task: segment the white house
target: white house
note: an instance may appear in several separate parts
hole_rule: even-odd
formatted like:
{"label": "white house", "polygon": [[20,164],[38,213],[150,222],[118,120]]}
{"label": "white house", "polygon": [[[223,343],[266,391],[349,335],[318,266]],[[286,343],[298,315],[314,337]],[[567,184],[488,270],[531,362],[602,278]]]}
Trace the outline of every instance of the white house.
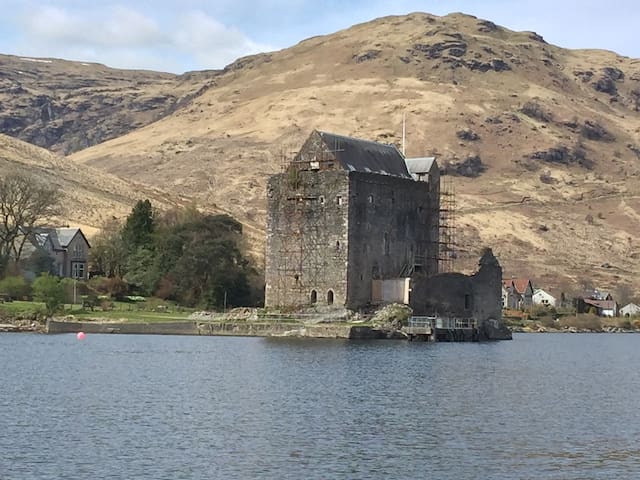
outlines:
{"label": "white house", "polygon": [[630,303],[619,309],[619,311],[620,315],[626,317],[640,315],[640,306],[637,305],[633,303]]}
{"label": "white house", "polygon": [[541,305],[549,307],[556,307],[556,298],[547,292],[542,289],[535,289],[532,299],[533,304],[537,305]]}

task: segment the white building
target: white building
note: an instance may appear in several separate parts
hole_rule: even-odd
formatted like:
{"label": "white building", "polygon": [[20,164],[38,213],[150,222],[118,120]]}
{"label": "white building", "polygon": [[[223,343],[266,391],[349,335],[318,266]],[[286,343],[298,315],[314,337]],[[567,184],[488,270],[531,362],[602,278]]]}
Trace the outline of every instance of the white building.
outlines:
{"label": "white building", "polygon": [[532,299],[533,304],[537,305],[541,305],[549,307],[556,307],[556,298],[547,292],[542,289],[535,289]]}
{"label": "white building", "polygon": [[620,309],[619,312],[621,316],[626,317],[640,315],[640,306],[637,305],[633,303],[629,303]]}

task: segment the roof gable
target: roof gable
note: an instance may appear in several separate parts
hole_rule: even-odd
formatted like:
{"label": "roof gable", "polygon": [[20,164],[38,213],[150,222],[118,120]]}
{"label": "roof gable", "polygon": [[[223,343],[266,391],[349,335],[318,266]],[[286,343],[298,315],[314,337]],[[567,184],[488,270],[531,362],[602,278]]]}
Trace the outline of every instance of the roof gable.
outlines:
{"label": "roof gable", "polygon": [[437,169],[437,163],[435,157],[431,157],[405,158],[405,163],[408,170],[414,179],[419,179],[419,177],[430,174],[435,165]]}
{"label": "roof gable", "polygon": [[531,291],[533,294],[533,290],[532,285],[529,279],[513,279],[512,281],[515,289],[518,293],[523,294],[527,291],[527,290],[531,285]]}

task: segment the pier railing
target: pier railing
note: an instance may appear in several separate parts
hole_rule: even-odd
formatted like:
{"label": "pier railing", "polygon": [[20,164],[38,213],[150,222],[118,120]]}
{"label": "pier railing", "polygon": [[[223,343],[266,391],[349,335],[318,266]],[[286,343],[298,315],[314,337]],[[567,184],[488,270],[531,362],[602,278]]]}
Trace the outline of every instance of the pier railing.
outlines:
{"label": "pier railing", "polygon": [[408,334],[417,333],[421,333],[429,329],[445,329],[449,330],[466,329],[475,329],[477,326],[477,321],[472,318],[447,318],[432,316],[413,316],[408,320],[408,325],[406,329]]}

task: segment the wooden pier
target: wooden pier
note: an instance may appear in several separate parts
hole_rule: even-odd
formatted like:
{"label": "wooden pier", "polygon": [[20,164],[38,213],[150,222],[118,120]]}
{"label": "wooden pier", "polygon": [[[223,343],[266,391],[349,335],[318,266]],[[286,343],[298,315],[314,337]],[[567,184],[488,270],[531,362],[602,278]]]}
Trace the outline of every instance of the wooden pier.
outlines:
{"label": "wooden pier", "polygon": [[433,342],[437,341],[454,342],[477,341],[479,338],[477,324],[477,320],[470,318],[450,318],[423,316],[414,316],[409,319],[408,325],[402,329],[409,341],[426,341]]}

